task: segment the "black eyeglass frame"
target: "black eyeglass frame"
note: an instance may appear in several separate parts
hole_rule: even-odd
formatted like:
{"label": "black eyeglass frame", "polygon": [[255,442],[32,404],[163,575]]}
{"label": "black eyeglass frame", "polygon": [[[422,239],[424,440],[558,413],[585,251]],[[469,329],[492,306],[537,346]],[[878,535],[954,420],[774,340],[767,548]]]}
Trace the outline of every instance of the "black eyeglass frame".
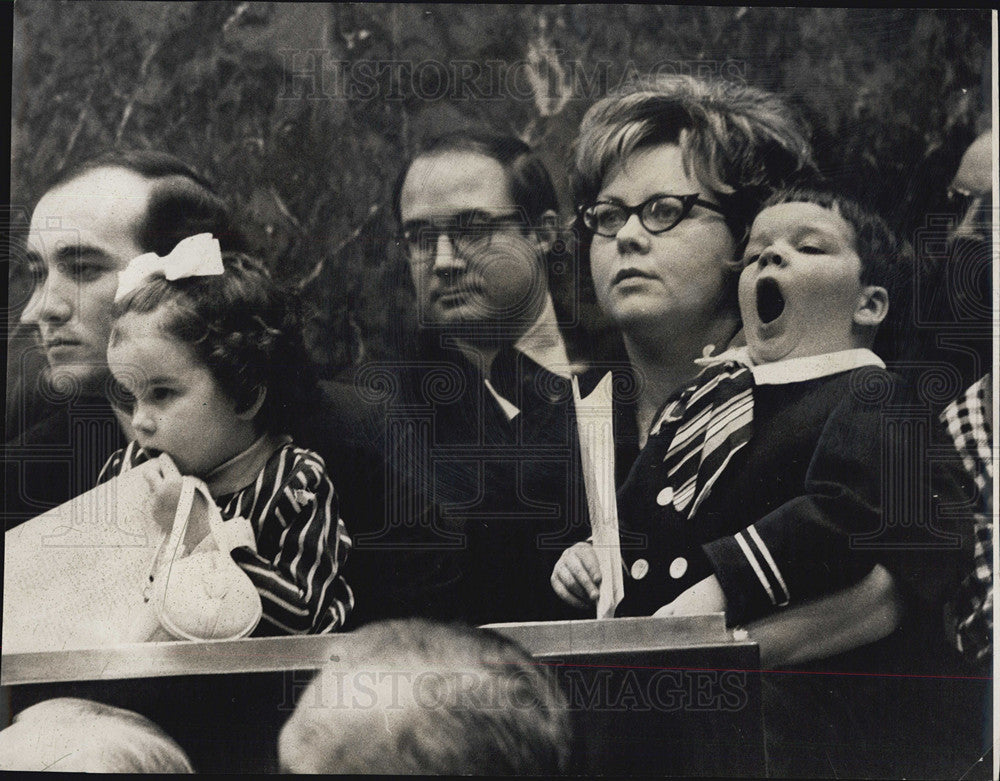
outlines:
{"label": "black eyeglass frame", "polygon": [[399,240],[409,247],[429,251],[442,234],[447,236],[453,247],[472,246],[478,243],[489,243],[494,235],[505,230],[516,229],[525,230],[528,224],[521,208],[509,213],[496,215],[479,212],[474,210],[449,219],[435,220],[414,220],[415,227],[405,222],[399,230]]}
{"label": "black eyeglass frame", "polygon": [[[577,211],[580,221],[587,230],[594,234],[607,238],[614,238],[633,215],[638,215],[640,222],[645,230],[651,234],[656,235],[672,230],[685,219],[696,205],[708,209],[726,217],[726,212],[718,205],[702,200],[699,193],[680,195],[668,193],[656,193],[635,206],[628,206],[618,201],[602,200],[591,204],[578,207]],[[653,229],[648,226],[644,218],[644,212],[649,205],[663,198],[673,198],[681,202],[681,209],[676,220],[668,226],[663,228]],[[625,219],[613,233],[603,233],[595,229],[588,218],[593,209],[603,204],[607,204],[616,207],[624,213]]]}
{"label": "black eyeglass frame", "polygon": [[992,191],[975,191],[965,188],[950,186],[946,193],[950,206],[956,210],[961,220],[972,208],[991,210]]}

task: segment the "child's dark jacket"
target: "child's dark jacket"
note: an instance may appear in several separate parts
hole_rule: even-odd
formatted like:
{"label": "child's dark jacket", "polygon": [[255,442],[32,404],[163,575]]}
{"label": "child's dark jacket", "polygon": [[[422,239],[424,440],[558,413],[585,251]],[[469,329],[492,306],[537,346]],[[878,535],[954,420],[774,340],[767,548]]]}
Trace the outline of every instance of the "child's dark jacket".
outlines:
{"label": "child's dark jacket", "polygon": [[861,579],[877,561],[887,565],[905,594],[937,605],[959,576],[964,547],[970,546],[971,515],[964,507],[972,493],[953,448],[933,416],[916,402],[915,396],[868,351],[848,351],[810,360],[754,367],[753,422],[749,440],[733,456],[691,519],[662,498],[667,481],[663,457],[681,420],[664,424],[647,444],[618,494],[626,595],[616,615],[649,615],[701,580],[715,574],[726,596],[728,622],[739,625],[781,607],[840,589]]}

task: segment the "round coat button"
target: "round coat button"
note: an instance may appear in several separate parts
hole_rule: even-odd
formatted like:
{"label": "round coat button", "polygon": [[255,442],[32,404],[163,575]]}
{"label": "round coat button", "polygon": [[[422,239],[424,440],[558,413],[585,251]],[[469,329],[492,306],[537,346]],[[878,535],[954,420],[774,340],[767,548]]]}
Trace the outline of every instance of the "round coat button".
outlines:
{"label": "round coat button", "polygon": [[688,567],[688,563],[684,557],[676,557],[669,566],[669,575],[674,579],[680,579],[686,572]]}
{"label": "round coat button", "polygon": [[670,504],[673,498],[674,491],[671,486],[667,486],[658,493],[656,499],[657,504],[662,507]]}
{"label": "round coat button", "polygon": [[647,560],[639,558],[634,562],[631,568],[631,574],[634,580],[641,580],[649,573],[649,564]]}

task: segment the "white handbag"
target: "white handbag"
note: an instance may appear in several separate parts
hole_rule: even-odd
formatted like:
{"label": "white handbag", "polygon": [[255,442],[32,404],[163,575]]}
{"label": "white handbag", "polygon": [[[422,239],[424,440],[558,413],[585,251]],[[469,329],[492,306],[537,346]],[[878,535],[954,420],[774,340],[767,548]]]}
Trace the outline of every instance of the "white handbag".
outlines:
{"label": "white handbag", "polygon": [[[172,639],[215,639],[241,637],[253,631],[261,616],[260,596],[247,577],[228,554],[237,545],[254,545],[250,522],[238,518],[224,523],[202,480],[184,477],[181,496],[169,536],[153,519],[151,496],[142,470],[156,467],[148,461],[9,531],[5,534],[2,654],[83,649],[119,644]],[[181,548],[189,525],[204,527],[205,519],[210,533],[186,556]]]}
{"label": "white handbag", "polygon": [[[179,501],[170,535],[165,540],[151,571],[150,582],[145,592],[161,625],[175,638],[191,640],[231,640],[250,635],[262,617],[262,606],[259,593],[249,578],[232,559],[230,551],[241,544],[255,548],[252,529],[245,518],[235,518],[225,523],[204,482],[194,477],[184,477]],[[198,514],[193,505],[199,494],[203,500],[207,513],[209,532],[186,556],[181,551],[192,521]]]}

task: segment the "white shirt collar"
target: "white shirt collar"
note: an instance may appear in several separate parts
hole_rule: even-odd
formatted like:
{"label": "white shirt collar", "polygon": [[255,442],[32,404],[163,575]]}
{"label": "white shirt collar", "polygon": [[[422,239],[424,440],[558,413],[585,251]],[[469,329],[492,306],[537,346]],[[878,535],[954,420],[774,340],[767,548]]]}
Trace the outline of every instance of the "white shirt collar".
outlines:
{"label": "white shirt collar", "polygon": [[885,364],[874,352],[865,348],[857,348],[810,356],[789,359],[757,365],[753,364],[747,347],[736,347],[728,350],[719,355],[708,358],[695,359],[695,363],[703,366],[729,360],[736,361],[750,367],[756,385],[774,385],[801,382],[853,370],[865,366],[875,366],[885,369]]}
{"label": "white shirt collar", "polygon": [[566,379],[570,379],[573,373],[573,368],[570,363],[564,341],[558,325],[551,295],[546,292],[541,312],[536,320],[521,336],[514,344],[513,347],[547,370]]}
{"label": "white shirt collar", "polygon": [[484,378],[484,384],[498,403],[508,419],[513,420],[519,414],[520,410],[516,405],[502,396],[495,388],[488,378]]}
{"label": "white shirt collar", "polygon": [[275,451],[292,441],[290,436],[265,433],[246,449],[213,469],[204,478],[213,498],[233,493],[253,483]]}

